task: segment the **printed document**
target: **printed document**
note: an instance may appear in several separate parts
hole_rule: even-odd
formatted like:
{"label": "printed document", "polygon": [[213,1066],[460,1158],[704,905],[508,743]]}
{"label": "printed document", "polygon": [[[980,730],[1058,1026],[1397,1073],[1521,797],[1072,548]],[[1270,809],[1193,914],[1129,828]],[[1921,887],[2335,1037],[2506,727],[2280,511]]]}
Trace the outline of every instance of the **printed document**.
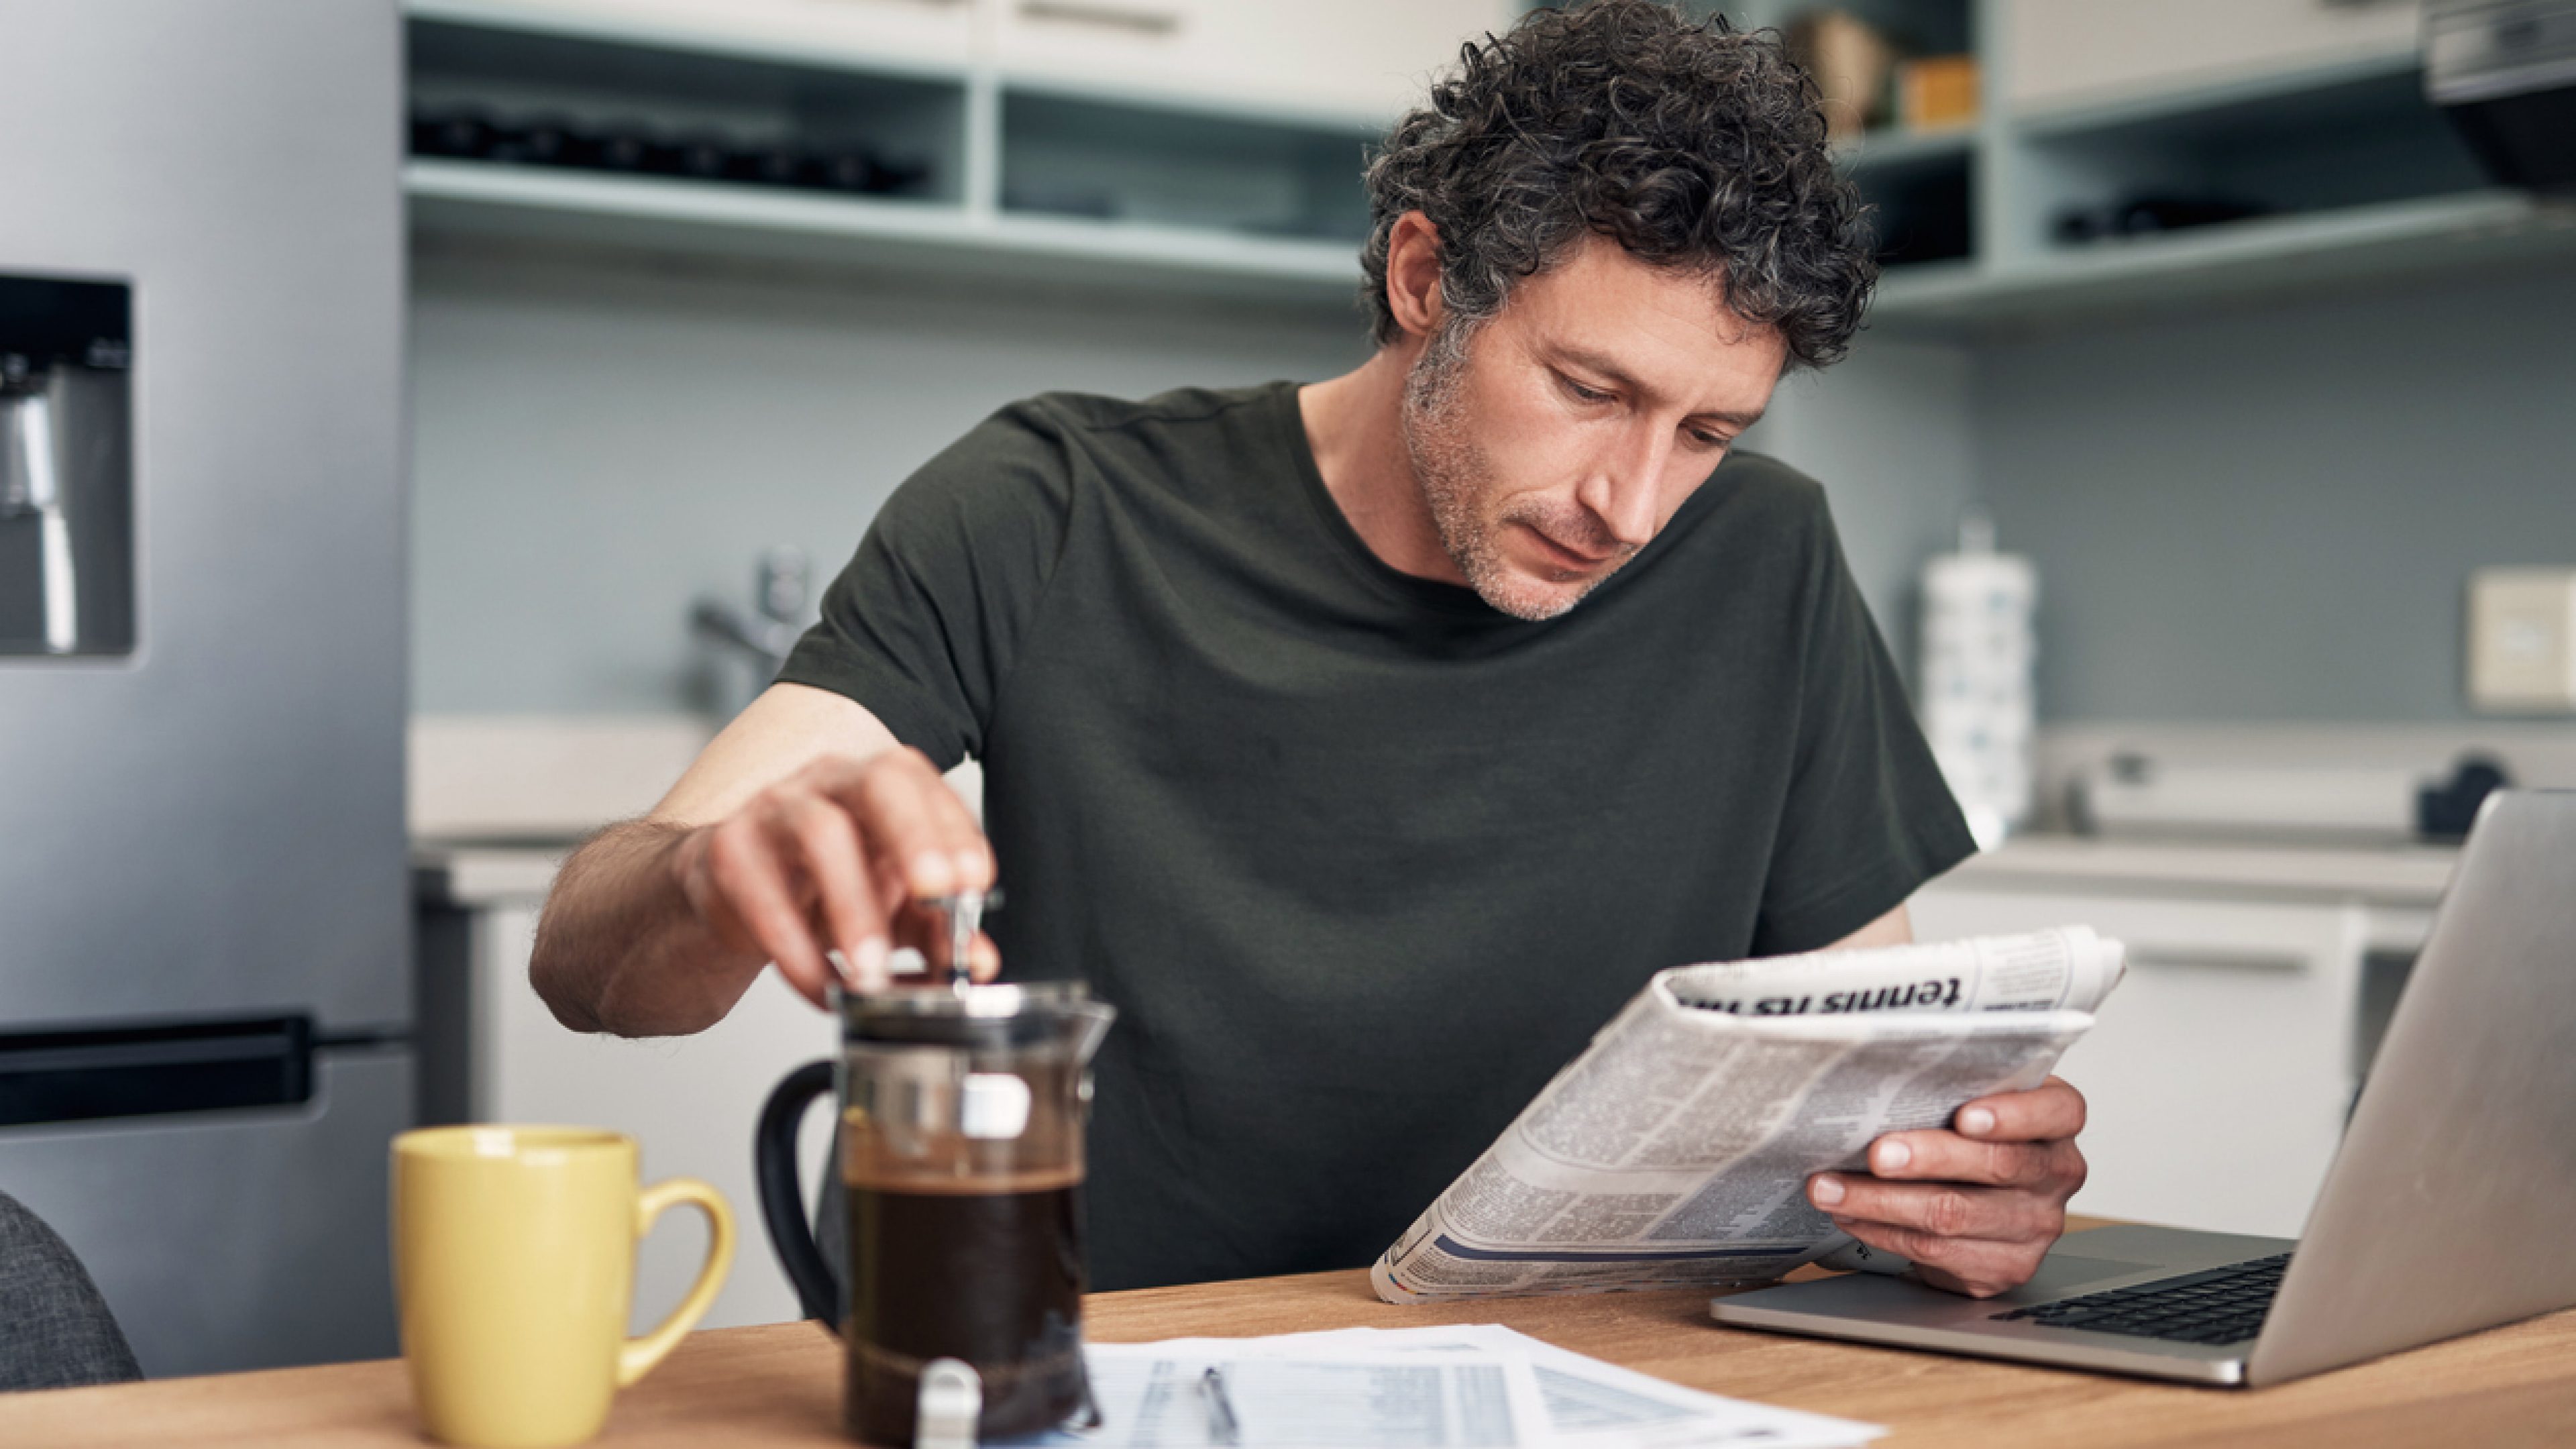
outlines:
{"label": "printed document", "polygon": [[[1029,1443],[1116,1449],[1196,1449],[1230,1440],[1249,1449],[1693,1449],[1697,1446],[1760,1445],[1764,1449],[1850,1449],[1882,1434],[1881,1427],[1701,1393],[1604,1363],[1494,1325],[1388,1330],[1363,1328],[1249,1339],[1194,1338],[1135,1345],[1090,1345],[1085,1351],[1102,1425],[1079,1434],[1059,1431]],[[1218,1368],[1228,1403],[1222,1422],[1210,1404],[1205,1372]]]}

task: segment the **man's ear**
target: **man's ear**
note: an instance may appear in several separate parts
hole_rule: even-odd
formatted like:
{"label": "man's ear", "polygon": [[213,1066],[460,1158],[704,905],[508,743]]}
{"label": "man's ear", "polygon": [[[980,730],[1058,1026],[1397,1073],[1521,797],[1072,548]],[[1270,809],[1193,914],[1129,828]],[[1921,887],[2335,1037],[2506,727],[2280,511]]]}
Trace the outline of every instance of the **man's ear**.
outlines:
{"label": "man's ear", "polygon": [[1389,235],[1385,287],[1387,304],[1393,319],[1410,339],[1421,340],[1435,333],[1444,316],[1441,294],[1441,255],[1438,229],[1422,211],[1414,210],[1399,216]]}

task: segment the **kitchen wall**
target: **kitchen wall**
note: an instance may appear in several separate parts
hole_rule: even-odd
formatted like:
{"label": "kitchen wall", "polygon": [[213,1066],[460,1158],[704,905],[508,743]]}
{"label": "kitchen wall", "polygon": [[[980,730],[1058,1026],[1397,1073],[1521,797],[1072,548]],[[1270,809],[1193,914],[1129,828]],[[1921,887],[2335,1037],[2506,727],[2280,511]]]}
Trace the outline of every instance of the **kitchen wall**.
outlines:
{"label": "kitchen wall", "polygon": [[[2042,716],[2056,722],[2131,720],[2434,722],[2466,718],[2458,682],[2462,584],[2475,565],[2576,559],[2576,292],[2511,276],[2490,282],[2081,328],[1977,348],[1868,335],[1842,367],[1789,381],[1751,442],[1826,480],[1853,567],[1901,660],[1911,656],[1913,572],[1978,497],[2044,573]],[[434,713],[652,714],[708,706],[735,682],[684,631],[689,601],[704,593],[744,601],[756,552],[786,542],[836,569],[891,486],[1001,401],[1051,387],[1140,395],[1172,385],[1328,375],[1362,355],[1357,315],[1139,303],[1134,297],[989,295],[835,278],[751,278],[546,258],[429,254],[417,258],[414,282],[414,709]]]}
{"label": "kitchen wall", "polygon": [[929,289],[901,279],[750,278],[552,259],[431,254],[415,258],[411,345],[413,387],[414,711],[425,713],[650,714],[706,706],[717,680],[685,631],[691,599],[710,593],[747,605],[756,554],[777,543],[805,548],[823,578],[844,563],[882,499],[916,466],[1005,401],[1051,388],[1140,396],[1184,383],[1229,385],[1341,371],[1362,354],[1359,316],[1147,304],[1134,297],[1084,300]]}
{"label": "kitchen wall", "polygon": [[2447,721],[2467,718],[2460,681],[2463,592],[2470,569],[2482,565],[2576,561],[2576,292],[2563,272],[2292,305],[2232,306],[2164,322],[2103,326],[1978,353],[1972,392],[1976,465],[2008,547],[2035,555],[2043,574],[2041,710],[2046,720]]}
{"label": "kitchen wall", "polygon": [[[1136,297],[995,295],[835,276],[753,277],[548,257],[426,251],[415,257],[411,314],[415,712],[451,714],[636,714],[709,707],[742,682],[685,633],[690,602],[705,593],[747,603],[755,554],[774,543],[800,546],[828,573],[845,560],[881,500],[914,467],[1005,400],[1056,387],[1138,396],[1172,386],[1328,376],[1358,361],[1366,345],[1359,315],[1141,303]],[[1827,479],[1853,564],[1904,655],[1911,570],[1950,533],[1969,485],[1967,357],[1954,349],[1871,338],[1844,368],[1789,382],[1754,442]]]}
{"label": "kitchen wall", "polygon": [[1971,425],[1975,359],[1962,347],[1897,339],[1864,332],[1847,360],[1828,370],[1785,379],[1766,418],[1748,440],[1824,482],[1845,553],[1868,604],[1904,673],[1911,680],[1917,627],[1916,577],[1926,555],[1956,546],[1959,522],[1975,494],[1975,442]]}

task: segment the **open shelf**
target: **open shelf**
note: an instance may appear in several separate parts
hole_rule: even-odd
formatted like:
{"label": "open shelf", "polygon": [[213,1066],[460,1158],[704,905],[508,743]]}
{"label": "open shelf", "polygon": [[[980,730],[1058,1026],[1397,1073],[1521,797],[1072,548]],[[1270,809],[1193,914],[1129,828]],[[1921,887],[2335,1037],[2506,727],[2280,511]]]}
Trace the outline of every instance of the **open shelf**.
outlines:
{"label": "open shelf", "polygon": [[2008,154],[2027,184],[2005,249],[2062,252],[2120,247],[2128,217],[2208,205],[2251,214],[2237,221],[2205,221],[2212,230],[2293,217],[2328,219],[2338,213],[2464,195],[2484,188],[2486,178],[2453,127],[2423,98],[2421,78],[2410,60],[2355,63],[2194,90],[2175,97],[2140,99],[2016,120]]}
{"label": "open shelf", "polygon": [[[1367,213],[1358,175],[1373,130],[1350,118],[1107,97],[1058,84],[1007,85],[986,67],[957,64],[830,44],[831,7],[810,7],[795,33],[715,27],[591,0],[410,0],[408,97],[417,128],[405,179],[415,234],[449,243],[513,242],[726,262],[788,262],[862,271],[960,275],[1046,287],[1128,287],[1341,308],[1351,306]],[[742,14],[794,17],[778,0],[762,0]]]}
{"label": "open shelf", "polygon": [[1888,128],[1869,131],[1857,140],[1835,148],[1837,162],[1848,171],[1873,175],[1967,163],[1976,148],[1977,134],[1974,126],[1918,131]]}
{"label": "open shelf", "polygon": [[1976,252],[1974,202],[1969,158],[1962,153],[1939,165],[1929,164],[1861,175],[1861,187],[1872,209],[1871,221],[1877,241],[1879,263],[1893,276],[1918,268],[1973,260]]}
{"label": "open shelf", "polygon": [[1871,316],[1890,331],[1961,334],[2024,329],[2079,317],[2153,313],[2181,303],[2265,295],[2312,295],[2412,273],[2468,274],[2504,267],[2576,260],[2576,202],[2545,202],[2508,190],[2481,190],[2464,194],[2404,200],[2111,241],[2002,267],[1958,265],[1891,272]]}
{"label": "open shelf", "polygon": [[1141,222],[1235,234],[1331,241],[1354,250],[1368,232],[1369,211],[1360,173],[1375,132],[1343,123],[1258,121],[1235,115],[1188,114],[1176,119],[1170,107],[1045,90],[1005,90],[1001,97],[1001,209],[1006,216],[1029,214]]}
{"label": "open shelf", "polygon": [[568,244],[604,250],[937,275],[1019,278],[1051,284],[1145,287],[1281,302],[1349,306],[1360,276],[1354,248],[1345,244],[1270,238],[1128,222],[982,213],[940,202],[816,195],[655,177],[627,177],[468,162],[414,160],[403,171],[415,232],[432,237]]}

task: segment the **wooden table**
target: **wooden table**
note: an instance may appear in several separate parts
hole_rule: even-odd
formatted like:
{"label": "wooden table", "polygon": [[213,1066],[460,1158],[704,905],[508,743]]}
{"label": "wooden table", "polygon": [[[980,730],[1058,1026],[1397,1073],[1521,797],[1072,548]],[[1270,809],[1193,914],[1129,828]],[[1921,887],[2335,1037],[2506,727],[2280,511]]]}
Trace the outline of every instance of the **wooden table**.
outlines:
{"label": "wooden table", "polygon": [[[1099,1341],[1137,1341],[1189,1335],[1251,1335],[1351,1326],[1499,1322],[1563,1346],[1703,1390],[1890,1425],[1887,1446],[2071,1445],[2095,1449],[2192,1445],[2576,1445],[2576,1309],[2262,1391],[2192,1388],[1720,1328],[1708,1319],[1704,1290],[1492,1301],[1401,1309],[1378,1302],[1360,1271],[1096,1295],[1088,1304],[1090,1336]],[[206,1444],[289,1448],[419,1444],[400,1361],[379,1361],[0,1397],[0,1444],[15,1446]],[[621,1445],[838,1445],[838,1345],[811,1323],[702,1331],[618,1403],[599,1443]]]}

